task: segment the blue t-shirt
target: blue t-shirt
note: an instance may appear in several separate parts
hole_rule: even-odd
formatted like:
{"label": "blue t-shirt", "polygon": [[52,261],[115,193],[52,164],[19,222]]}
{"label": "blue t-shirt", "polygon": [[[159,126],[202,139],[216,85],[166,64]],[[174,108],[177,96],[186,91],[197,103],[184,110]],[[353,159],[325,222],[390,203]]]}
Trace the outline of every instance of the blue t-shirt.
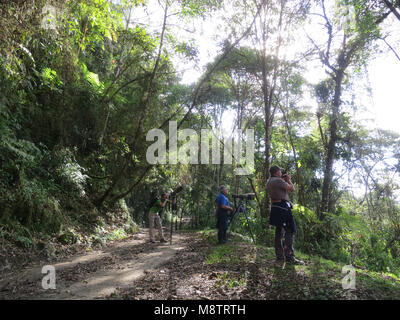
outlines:
{"label": "blue t-shirt", "polygon": [[[221,206],[224,205],[229,206],[228,200],[224,194],[222,193],[220,193],[217,197],[215,201],[217,205],[218,209],[221,209]],[[225,210],[227,209],[223,209],[221,210]]]}

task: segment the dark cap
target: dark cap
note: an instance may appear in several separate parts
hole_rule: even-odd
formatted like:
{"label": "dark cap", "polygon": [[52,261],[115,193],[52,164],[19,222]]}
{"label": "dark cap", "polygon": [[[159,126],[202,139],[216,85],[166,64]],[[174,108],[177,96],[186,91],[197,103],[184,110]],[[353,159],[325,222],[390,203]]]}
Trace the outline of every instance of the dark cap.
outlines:
{"label": "dark cap", "polygon": [[271,176],[274,176],[276,172],[280,170],[280,171],[284,170],[278,166],[272,166],[269,170]]}

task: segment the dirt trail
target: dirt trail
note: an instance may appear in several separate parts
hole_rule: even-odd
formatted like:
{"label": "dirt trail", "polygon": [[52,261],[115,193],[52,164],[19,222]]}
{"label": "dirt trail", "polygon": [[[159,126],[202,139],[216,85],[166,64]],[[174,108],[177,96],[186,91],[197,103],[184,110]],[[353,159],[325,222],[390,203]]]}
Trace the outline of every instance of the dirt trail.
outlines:
{"label": "dirt trail", "polygon": [[43,265],[13,272],[9,277],[0,280],[0,299],[105,299],[117,288],[124,288],[150,271],[169,261],[181,250],[185,248],[190,234],[174,233],[172,245],[168,243],[148,243],[148,229],[142,229],[130,239],[112,244],[103,249],[86,254],[72,257],[66,261],[53,264],[56,272],[56,289],[43,290],[42,285],[42,280],[45,275],[41,273]]}

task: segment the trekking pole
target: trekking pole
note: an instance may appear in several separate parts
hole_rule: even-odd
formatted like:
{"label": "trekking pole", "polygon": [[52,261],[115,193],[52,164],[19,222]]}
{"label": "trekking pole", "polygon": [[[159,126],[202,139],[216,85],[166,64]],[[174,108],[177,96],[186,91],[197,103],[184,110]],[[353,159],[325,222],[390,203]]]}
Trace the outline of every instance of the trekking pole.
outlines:
{"label": "trekking pole", "polygon": [[170,212],[171,216],[170,223],[170,245],[172,245],[172,241],[173,227],[174,220],[173,217],[173,213],[175,210],[176,201],[177,201],[176,197],[171,199],[174,201],[170,203]]}
{"label": "trekking pole", "polygon": [[172,241],[173,225],[173,221],[172,210],[169,212],[171,213],[170,226],[170,245],[172,245]]}

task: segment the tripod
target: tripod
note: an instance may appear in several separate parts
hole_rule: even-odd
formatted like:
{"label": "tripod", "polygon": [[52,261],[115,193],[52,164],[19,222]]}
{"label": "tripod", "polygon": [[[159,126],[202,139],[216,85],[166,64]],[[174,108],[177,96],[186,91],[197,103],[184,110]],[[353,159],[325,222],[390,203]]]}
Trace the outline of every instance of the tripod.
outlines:
{"label": "tripod", "polygon": [[246,210],[247,200],[245,201],[242,199],[240,199],[239,205],[236,209],[232,216],[229,222],[228,229],[229,231],[229,228],[232,223],[236,218],[239,214],[239,213],[243,212],[246,218],[250,233],[252,239],[254,244],[256,243],[251,229],[250,222],[247,215]]}

